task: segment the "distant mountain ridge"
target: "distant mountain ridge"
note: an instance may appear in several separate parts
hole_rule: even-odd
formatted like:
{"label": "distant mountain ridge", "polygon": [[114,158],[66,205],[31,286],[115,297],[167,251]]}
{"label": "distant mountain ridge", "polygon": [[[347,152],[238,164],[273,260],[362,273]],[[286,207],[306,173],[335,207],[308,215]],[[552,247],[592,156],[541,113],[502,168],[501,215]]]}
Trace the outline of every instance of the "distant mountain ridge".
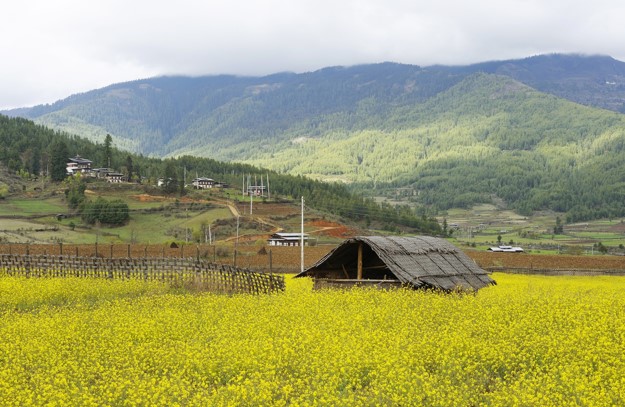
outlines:
{"label": "distant mountain ridge", "polygon": [[[253,151],[260,146],[237,146],[257,139],[292,138],[292,133],[305,133],[306,137],[322,132],[315,123],[325,120],[328,115],[337,116],[337,124],[346,129],[362,128],[371,118],[364,122],[344,117],[364,110],[378,118],[398,107],[421,103],[456,84],[471,74],[483,72],[507,76],[540,90],[582,104],[621,112],[625,111],[625,63],[603,56],[558,55],[554,54],[507,61],[491,62],[465,66],[435,66],[422,68],[418,66],[386,63],[348,67],[331,67],[303,74],[282,73],[261,77],[214,76],[198,77],[159,77],[118,84],[68,97],[53,104],[13,110],[4,113],[28,118],[52,128],[78,134],[98,141],[103,139],[107,133],[113,135],[117,145],[135,152],[163,156],[190,153],[226,160],[248,160],[246,150]],[[215,141],[225,146],[214,148]]]}

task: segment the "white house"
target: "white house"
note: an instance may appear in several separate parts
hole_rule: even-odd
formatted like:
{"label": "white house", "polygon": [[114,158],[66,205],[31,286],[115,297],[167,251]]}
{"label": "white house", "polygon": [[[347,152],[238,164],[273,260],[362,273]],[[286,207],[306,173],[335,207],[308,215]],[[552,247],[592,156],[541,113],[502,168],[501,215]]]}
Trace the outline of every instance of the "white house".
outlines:
{"label": "white house", "polygon": [[107,182],[112,183],[122,183],[124,180],[124,174],[113,172],[108,172],[105,177],[106,177]]}
{"label": "white house", "polygon": [[[302,239],[302,233],[274,233],[268,240],[268,244],[271,246],[299,246]],[[304,234],[304,245],[308,240],[308,234]]]}
{"label": "white house", "polygon": [[66,165],[66,171],[67,175],[73,175],[78,173],[82,174],[91,172],[91,167],[92,161],[81,157],[77,155],[77,156],[73,158],[69,158],[69,160]]}
{"label": "white house", "polygon": [[215,186],[215,182],[213,179],[204,177],[198,177],[200,178],[195,178],[192,183],[193,187],[196,189],[209,189],[214,187]]}

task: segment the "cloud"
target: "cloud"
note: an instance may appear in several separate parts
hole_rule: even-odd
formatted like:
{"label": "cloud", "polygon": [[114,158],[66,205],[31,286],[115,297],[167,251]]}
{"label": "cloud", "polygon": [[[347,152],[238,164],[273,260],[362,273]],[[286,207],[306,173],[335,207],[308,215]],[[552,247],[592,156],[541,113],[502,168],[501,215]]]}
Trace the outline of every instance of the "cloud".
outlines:
{"label": "cloud", "polygon": [[496,59],[520,58],[541,53],[572,52],[609,54],[619,59],[625,58],[625,26],[619,20],[625,13],[625,6],[618,1],[596,0],[592,3],[560,0],[484,0],[469,2],[458,0],[425,1],[421,0],[211,0],[180,0],[174,3],[160,0],[95,0],[87,2],[76,0],[9,0],[3,7],[4,22],[0,27],[3,61],[0,65],[0,109],[53,101],[80,92],[117,82],[164,74],[196,75],[226,73],[249,75],[260,75],[284,71],[304,72],[328,66],[391,61],[421,65],[442,64],[465,64]]}

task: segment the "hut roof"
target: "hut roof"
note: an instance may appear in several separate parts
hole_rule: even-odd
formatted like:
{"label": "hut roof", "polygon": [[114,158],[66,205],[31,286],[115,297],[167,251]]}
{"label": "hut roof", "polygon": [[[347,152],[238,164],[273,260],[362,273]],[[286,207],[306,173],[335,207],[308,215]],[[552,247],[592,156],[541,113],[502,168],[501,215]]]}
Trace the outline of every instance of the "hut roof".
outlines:
{"label": "hut roof", "polygon": [[[363,251],[369,259],[363,259],[363,263],[372,264],[380,264],[376,267],[386,267],[400,282],[417,287],[434,287],[449,291],[457,289],[463,289],[476,290],[495,283],[489,276],[487,272],[479,267],[473,260],[453,245],[444,239],[426,236],[401,237],[393,236],[388,237],[380,236],[359,236],[347,240],[329,253],[312,266],[296,276],[317,276],[323,273],[323,269],[342,267],[345,271],[345,265],[353,265],[357,257],[358,246],[362,243],[369,248]],[[372,261],[371,257],[378,257]]]}

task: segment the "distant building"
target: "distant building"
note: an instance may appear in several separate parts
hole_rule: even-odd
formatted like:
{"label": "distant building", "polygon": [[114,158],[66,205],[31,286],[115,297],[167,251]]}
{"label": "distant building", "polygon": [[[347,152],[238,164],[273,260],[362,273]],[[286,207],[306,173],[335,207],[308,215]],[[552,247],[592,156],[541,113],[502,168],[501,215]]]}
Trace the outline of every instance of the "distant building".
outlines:
{"label": "distant building", "polygon": [[[268,244],[271,246],[300,246],[302,238],[302,233],[274,233],[268,240]],[[308,240],[308,235],[304,233],[304,245]]]}
{"label": "distant building", "polygon": [[251,186],[247,186],[247,195],[260,196],[265,196],[266,188],[264,185],[249,185]]}
{"label": "distant building", "polygon": [[170,183],[174,181],[172,178],[158,178],[157,181],[157,186],[159,187],[163,187]]}
{"label": "distant building", "polygon": [[106,178],[108,173],[111,173],[116,172],[112,169],[108,168],[94,168],[92,169],[91,170],[90,175],[95,178],[104,179]]}
{"label": "distant building", "polygon": [[216,186],[216,182],[213,179],[204,177],[198,177],[200,178],[195,178],[192,182],[193,187],[196,189],[208,189],[212,188]]}
{"label": "distant building", "polygon": [[120,183],[124,182],[124,174],[119,173],[115,172],[108,172],[105,177],[108,183]]}
{"label": "distant building", "polygon": [[90,174],[91,170],[92,161],[81,157],[78,155],[73,158],[69,158],[69,161],[67,162],[66,169],[67,175],[82,174]]}
{"label": "distant building", "polygon": [[504,245],[502,245],[495,247],[491,247],[487,249],[488,251],[497,252],[504,252],[515,253],[524,252],[524,250],[520,247],[516,247]]}

